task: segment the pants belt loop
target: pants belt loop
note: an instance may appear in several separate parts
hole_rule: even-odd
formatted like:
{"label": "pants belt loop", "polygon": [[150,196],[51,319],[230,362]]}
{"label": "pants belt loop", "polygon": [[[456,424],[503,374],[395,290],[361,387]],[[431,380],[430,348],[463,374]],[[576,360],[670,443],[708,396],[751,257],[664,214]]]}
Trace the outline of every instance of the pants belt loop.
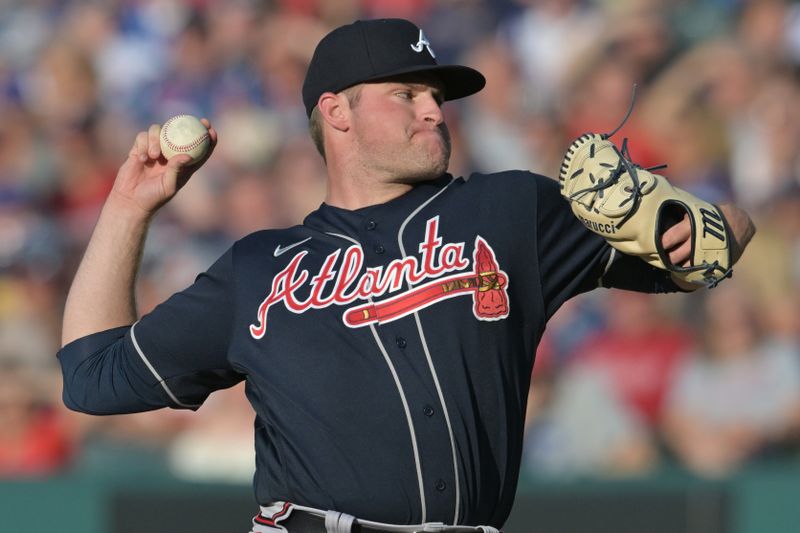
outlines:
{"label": "pants belt loop", "polygon": [[325,525],[327,533],[351,533],[353,525],[355,521],[355,517],[351,515],[334,511],[327,511],[325,514]]}

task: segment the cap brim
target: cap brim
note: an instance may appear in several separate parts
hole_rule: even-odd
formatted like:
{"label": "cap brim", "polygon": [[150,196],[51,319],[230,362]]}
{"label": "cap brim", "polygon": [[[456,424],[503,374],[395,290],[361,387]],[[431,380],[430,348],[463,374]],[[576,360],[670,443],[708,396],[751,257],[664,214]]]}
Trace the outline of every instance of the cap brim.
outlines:
{"label": "cap brim", "polygon": [[396,70],[378,75],[358,82],[365,83],[389,79],[397,76],[414,73],[432,73],[441,80],[444,86],[444,97],[446,101],[458,99],[474,94],[483,89],[486,83],[485,77],[477,70],[461,65],[433,65],[429,66],[417,66]]}

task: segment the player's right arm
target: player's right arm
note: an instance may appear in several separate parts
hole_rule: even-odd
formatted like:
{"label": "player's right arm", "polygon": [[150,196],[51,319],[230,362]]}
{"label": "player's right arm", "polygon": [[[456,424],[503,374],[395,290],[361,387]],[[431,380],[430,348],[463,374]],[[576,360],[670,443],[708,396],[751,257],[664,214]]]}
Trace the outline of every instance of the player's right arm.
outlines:
{"label": "player's right arm", "polygon": [[[120,169],[70,290],[64,315],[63,345],[58,354],[63,376],[63,399],[66,406],[77,411],[98,415],[137,412],[167,407],[195,409],[215,390],[232,386],[243,379],[243,375],[232,368],[227,359],[233,305],[233,250],[228,250],[188,288],[174,295],[138,320],[134,299],[134,284],[149,223],[159,208],[171,199],[203,161],[188,167],[189,156],[174,156],[168,161],[161,157],[158,125],[138,135],[127,159]],[[216,142],[216,134],[206,121],[213,146]]]}
{"label": "player's right arm", "polygon": [[134,295],[134,286],[149,223],[159,208],[169,201],[208,157],[216,144],[217,134],[205,118],[204,125],[209,128],[211,147],[203,160],[190,166],[191,158],[184,154],[174,156],[168,161],[162,157],[159,141],[160,126],[154,125],[146,131],[138,134],[126,160],[120,168],[113,187],[106,201],[68,294],[63,317],[62,346],[87,335],[134,323],[137,317]]}

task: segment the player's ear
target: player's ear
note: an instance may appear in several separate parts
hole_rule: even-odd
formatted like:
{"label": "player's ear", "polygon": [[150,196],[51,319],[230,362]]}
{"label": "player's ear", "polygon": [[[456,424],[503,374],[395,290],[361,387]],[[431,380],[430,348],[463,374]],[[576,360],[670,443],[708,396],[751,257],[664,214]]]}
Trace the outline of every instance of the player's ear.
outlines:
{"label": "player's ear", "polygon": [[345,131],[349,130],[349,103],[346,96],[342,93],[337,94],[330,92],[326,92],[321,95],[317,104],[321,115],[324,121],[336,130]]}

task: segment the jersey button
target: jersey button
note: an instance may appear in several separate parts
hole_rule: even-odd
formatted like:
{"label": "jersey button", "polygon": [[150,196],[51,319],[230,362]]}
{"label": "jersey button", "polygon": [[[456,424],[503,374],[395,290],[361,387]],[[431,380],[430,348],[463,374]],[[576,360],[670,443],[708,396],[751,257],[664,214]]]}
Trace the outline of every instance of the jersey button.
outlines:
{"label": "jersey button", "polygon": [[429,405],[426,405],[423,409],[423,413],[428,417],[432,417],[435,413],[435,411],[433,407]]}
{"label": "jersey button", "polygon": [[447,486],[444,480],[440,479],[436,481],[435,487],[437,491],[442,492],[447,488]]}
{"label": "jersey button", "polygon": [[382,254],[385,252],[385,248],[380,244],[376,244],[374,247],[374,252],[377,254]]}
{"label": "jersey button", "polygon": [[366,222],[365,227],[368,230],[373,230],[377,227],[377,223],[373,220],[370,220]]}
{"label": "jersey button", "polygon": [[407,341],[402,337],[397,335],[396,339],[396,343],[399,348],[404,349],[407,345]]}

